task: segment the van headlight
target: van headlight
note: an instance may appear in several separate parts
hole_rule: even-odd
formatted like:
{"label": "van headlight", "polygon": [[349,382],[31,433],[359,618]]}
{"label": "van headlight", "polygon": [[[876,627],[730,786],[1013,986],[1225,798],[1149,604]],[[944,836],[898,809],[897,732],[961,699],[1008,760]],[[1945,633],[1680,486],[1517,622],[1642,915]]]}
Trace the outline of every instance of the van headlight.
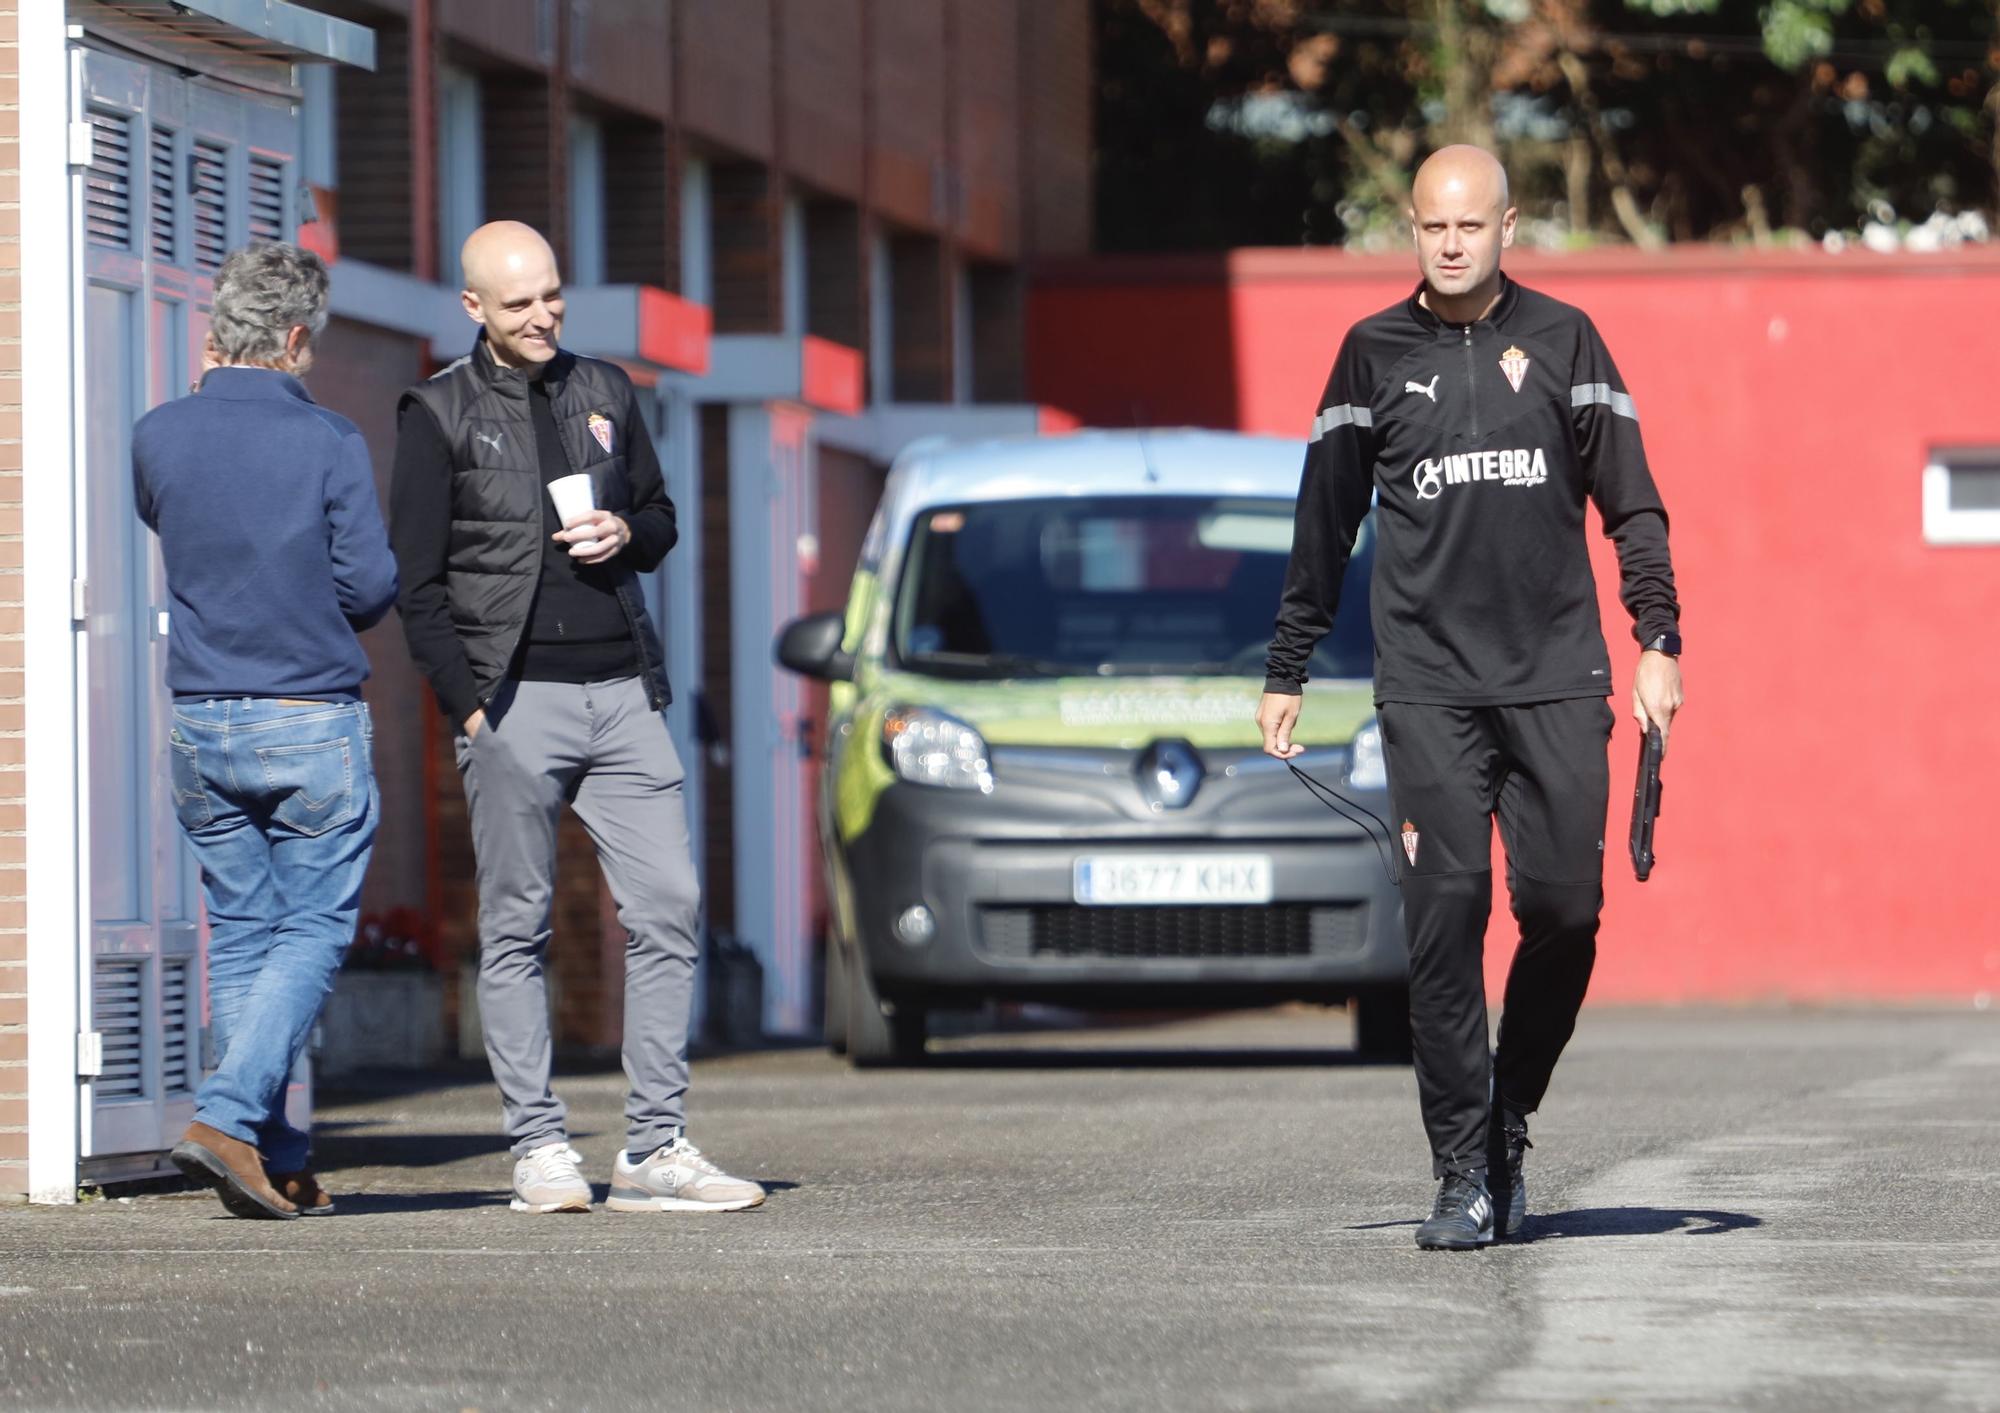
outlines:
{"label": "van headlight", "polygon": [[1349,757],[1348,784],[1355,789],[1381,790],[1387,787],[1386,765],[1379,721],[1371,717],[1356,733],[1351,743]]}
{"label": "van headlight", "polygon": [[883,726],[883,752],[899,778],[915,783],[990,793],[994,785],[985,741],[970,725],[942,711],[921,707],[893,707],[886,714]]}

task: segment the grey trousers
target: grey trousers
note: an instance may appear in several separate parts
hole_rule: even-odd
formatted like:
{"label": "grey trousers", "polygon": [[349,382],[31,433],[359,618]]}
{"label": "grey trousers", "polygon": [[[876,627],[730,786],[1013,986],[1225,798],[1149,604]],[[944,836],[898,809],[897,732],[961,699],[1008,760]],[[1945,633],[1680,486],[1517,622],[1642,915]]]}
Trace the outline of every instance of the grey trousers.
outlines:
{"label": "grey trousers", "polygon": [[683,770],[662,715],[651,709],[639,678],[583,685],[542,682],[511,682],[496,695],[476,738],[457,741],[457,758],[467,794],[476,857],[481,948],[478,996],[489,1060],[501,1093],[505,1128],[517,1157],[549,1142],[566,1141],[566,1108],[550,1088],[551,1050],[544,958],[551,931],[557,827],[562,805],[568,801],[592,838],[627,936],[623,1036],[628,1151],[640,1156],[670,1140],[685,1123],[686,1055],[696,958],[699,895],[683,801]]}

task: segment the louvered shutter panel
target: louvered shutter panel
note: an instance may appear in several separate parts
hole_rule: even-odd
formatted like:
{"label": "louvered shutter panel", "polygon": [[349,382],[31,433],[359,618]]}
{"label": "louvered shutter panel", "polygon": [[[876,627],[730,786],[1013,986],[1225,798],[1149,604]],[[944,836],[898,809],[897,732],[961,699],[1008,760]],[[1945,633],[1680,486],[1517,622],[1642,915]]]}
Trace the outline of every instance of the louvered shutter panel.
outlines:
{"label": "louvered shutter panel", "polygon": [[102,1071],[94,1082],[98,1099],[137,1098],[146,1094],[144,1056],[144,1019],[147,963],[145,959],[103,959],[97,963],[93,996],[93,1027],[102,1037]]}
{"label": "louvered shutter panel", "polygon": [[151,254],[157,260],[171,265],[178,255],[178,168],[175,158],[175,133],[170,129],[156,125],[152,128],[149,153],[150,196],[149,225]]}
{"label": "louvered shutter panel", "polygon": [[132,179],[131,120],[122,114],[93,109],[88,114],[92,137],[92,160],[86,180],[86,225],[89,239],[96,244],[130,250],[132,243]]}
{"label": "louvered shutter panel", "polygon": [[194,1019],[197,1012],[193,983],[193,962],[191,958],[164,959],[161,968],[162,1002],[161,1006],[162,1086],[168,1095],[192,1092],[199,1083],[198,1034]]}
{"label": "louvered shutter panel", "polygon": [[193,145],[189,163],[193,247],[190,261],[197,270],[210,274],[219,269],[228,251],[228,149],[223,144],[197,139]]}
{"label": "louvered shutter panel", "polygon": [[249,158],[247,203],[248,233],[250,241],[276,242],[289,239],[285,210],[286,162],[253,152]]}

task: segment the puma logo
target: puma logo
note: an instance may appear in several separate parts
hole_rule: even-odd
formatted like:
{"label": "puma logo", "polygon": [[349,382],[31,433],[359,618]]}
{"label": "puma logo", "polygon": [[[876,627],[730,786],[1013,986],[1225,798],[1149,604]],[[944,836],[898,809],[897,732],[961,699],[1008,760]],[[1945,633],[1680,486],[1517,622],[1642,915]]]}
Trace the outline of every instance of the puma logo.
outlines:
{"label": "puma logo", "polygon": [[1420,393],[1436,404],[1435,390],[1440,375],[1434,375],[1428,384],[1421,384],[1414,381],[1406,381],[1404,393]]}
{"label": "puma logo", "polygon": [[496,453],[502,450],[502,438],[500,433],[486,433],[477,431],[473,434],[476,442],[486,444]]}

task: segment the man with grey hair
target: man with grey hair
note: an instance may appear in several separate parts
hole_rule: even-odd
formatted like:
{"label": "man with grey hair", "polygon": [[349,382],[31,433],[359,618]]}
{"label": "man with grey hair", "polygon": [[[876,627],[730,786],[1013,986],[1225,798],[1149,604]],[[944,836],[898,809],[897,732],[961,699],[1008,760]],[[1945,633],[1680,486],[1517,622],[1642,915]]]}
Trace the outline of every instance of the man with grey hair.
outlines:
{"label": "man with grey hair", "polygon": [[351,422],[314,404],[301,382],[327,318],[328,273],[316,255],[288,244],[261,244],[233,252],[216,275],[204,373],[196,392],[148,412],[132,434],[136,506],[161,543],[171,608],[167,680],[175,700],[166,756],[177,817],[201,867],[210,932],[207,981],[218,1067],[197,1092],[195,1119],[171,1155],[177,1166],[238,1216],[286,1218],[332,1211],[332,1202],[310,1172],[310,1138],[286,1121],[287,1083],[351,941],[377,821],[370,715],[359,693],[369,667],[355,635],[382,619],[398,588],[366,444]]}

